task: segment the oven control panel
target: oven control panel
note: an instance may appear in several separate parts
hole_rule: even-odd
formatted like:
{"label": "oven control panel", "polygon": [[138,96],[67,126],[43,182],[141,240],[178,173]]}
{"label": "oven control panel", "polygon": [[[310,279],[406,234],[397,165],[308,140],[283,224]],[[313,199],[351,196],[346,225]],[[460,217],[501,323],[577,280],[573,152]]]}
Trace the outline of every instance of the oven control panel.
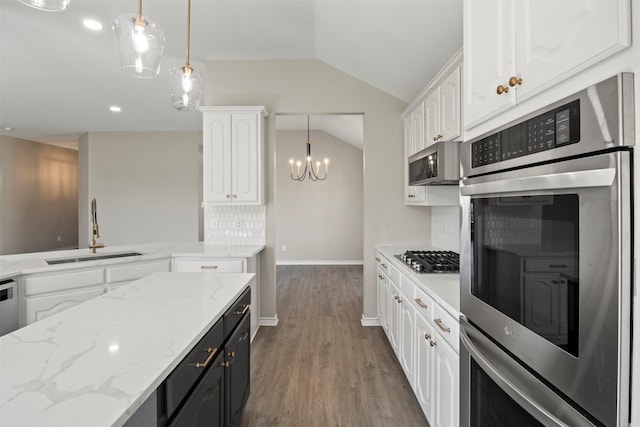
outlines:
{"label": "oven control panel", "polygon": [[580,100],[578,99],[572,102],[505,129],[473,143],[471,149],[471,161],[472,167],[478,167],[536,153],[579,142],[580,138]]}

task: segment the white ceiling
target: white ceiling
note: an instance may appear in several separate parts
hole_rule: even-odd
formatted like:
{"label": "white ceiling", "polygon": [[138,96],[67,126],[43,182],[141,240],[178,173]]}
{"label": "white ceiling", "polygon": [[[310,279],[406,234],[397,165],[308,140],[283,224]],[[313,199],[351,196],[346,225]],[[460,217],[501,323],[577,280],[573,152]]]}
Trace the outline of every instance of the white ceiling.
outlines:
{"label": "white ceiling", "polygon": [[307,130],[307,125],[310,131],[319,130],[324,132],[361,150],[363,149],[364,141],[364,123],[362,114],[313,114],[309,115],[309,120],[307,123],[307,115],[287,114],[277,114],[275,118],[275,125],[277,130]]}
{"label": "white ceiling", "polygon": [[[42,142],[76,143],[79,135],[91,131],[196,131],[201,129],[201,114],[196,111],[177,111],[170,106],[168,91],[168,69],[185,63],[187,0],[143,0],[143,14],[162,26],[166,40],[160,76],[151,80],[135,79],[121,72],[111,24],[118,15],[137,11],[137,0],[72,0],[67,11],[55,13],[44,12],[23,5],[16,0],[0,0],[0,127],[13,127],[13,131],[0,130],[2,134]],[[204,71],[206,61],[224,59],[318,59],[407,102],[411,100],[462,45],[462,0],[192,0],[191,64]],[[82,24],[84,17],[101,20],[105,28],[99,33],[88,32]],[[111,105],[121,105],[122,113],[114,114],[108,110]]]}

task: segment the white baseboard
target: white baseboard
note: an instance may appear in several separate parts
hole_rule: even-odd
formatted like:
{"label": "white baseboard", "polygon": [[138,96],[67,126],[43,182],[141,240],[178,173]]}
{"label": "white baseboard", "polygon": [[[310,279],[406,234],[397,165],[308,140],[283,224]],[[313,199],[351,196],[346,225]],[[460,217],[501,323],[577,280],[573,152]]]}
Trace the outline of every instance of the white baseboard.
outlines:
{"label": "white baseboard", "polygon": [[275,265],[363,265],[363,260],[277,260]]}
{"label": "white baseboard", "polygon": [[253,343],[254,339],[257,334],[258,331],[260,327],[260,325],[258,325],[255,331],[251,337],[250,340],[251,343]]}
{"label": "white baseboard", "polygon": [[260,317],[259,321],[259,325],[262,326],[269,326],[276,327],[279,321],[277,314],[273,317]]}
{"label": "white baseboard", "polygon": [[366,317],[363,315],[361,319],[361,325],[365,327],[380,326],[382,326],[378,317]]}

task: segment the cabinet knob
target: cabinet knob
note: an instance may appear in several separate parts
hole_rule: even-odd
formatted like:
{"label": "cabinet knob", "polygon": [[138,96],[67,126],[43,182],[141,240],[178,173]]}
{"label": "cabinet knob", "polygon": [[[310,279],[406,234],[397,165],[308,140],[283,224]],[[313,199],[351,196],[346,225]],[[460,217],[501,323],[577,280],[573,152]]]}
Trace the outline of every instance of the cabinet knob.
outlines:
{"label": "cabinet knob", "polygon": [[431,335],[429,334],[425,334],[424,336],[425,340],[429,340],[431,339]]}
{"label": "cabinet knob", "polygon": [[430,341],[430,346],[433,347],[437,346],[437,343],[434,341]]}
{"label": "cabinet knob", "polygon": [[516,76],[512,76],[509,80],[509,86],[513,87],[517,85],[521,85],[522,83],[522,78],[517,78]]}
{"label": "cabinet knob", "polygon": [[226,198],[230,198],[231,197],[228,193],[226,196]]}
{"label": "cabinet knob", "polygon": [[237,196],[235,193],[233,196],[234,199],[238,197]]}
{"label": "cabinet knob", "polygon": [[496,91],[498,95],[500,95],[509,91],[509,87],[506,87],[502,85],[498,85]]}
{"label": "cabinet knob", "polygon": [[444,137],[440,134],[436,135],[438,136],[433,137],[433,141],[437,141],[443,138]]}
{"label": "cabinet knob", "polygon": [[232,351],[228,353],[228,356],[232,358],[235,357],[235,351]]}

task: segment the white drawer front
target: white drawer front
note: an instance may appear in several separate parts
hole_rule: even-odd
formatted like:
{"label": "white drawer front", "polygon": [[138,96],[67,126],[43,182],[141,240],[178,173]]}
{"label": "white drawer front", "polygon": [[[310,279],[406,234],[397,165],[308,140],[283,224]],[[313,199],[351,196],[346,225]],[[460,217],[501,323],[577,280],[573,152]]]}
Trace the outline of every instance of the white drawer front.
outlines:
{"label": "white drawer front", "polygon": [[120,266],[107,269],[107,277],[109,283],[127,282],[139,279],[155,272],[170,272],[170,268],[171,264],[169,259],[152,262],[146,262]]}
{"label": "white drawer front", "polygon": [[453,348],[459,354],[459,320],[446,311],[437,304],[434,311],[433,320],[436,332],[444,338]]}
{"label": "white drawer front", "polygon": [[390,265],[389,268],[389,272],[390,278],[394,283],[399,284],[401,280],[400,277],[401,277],[400,272],[394,265]]}
{"label": "white drawer front", "polygon": [[26,324],[30,324],[61,312],[83,302],[96,297],[104,293],[104,287],[94,288],[72,292],[40,297],[30,298],[25,298]]}
{"label": "white drawer front", "polygon": [[30,296],[78,288],[100,285],[105,283],[105,273],[103,268],[100,269],[52,274],[28,277],[24,278],[24,288],[25,296]]}
{"label": "white drawer front", "polygon": [[175,261],[175,271],[178,272],[244,272],[245,259],[176,259]]}

